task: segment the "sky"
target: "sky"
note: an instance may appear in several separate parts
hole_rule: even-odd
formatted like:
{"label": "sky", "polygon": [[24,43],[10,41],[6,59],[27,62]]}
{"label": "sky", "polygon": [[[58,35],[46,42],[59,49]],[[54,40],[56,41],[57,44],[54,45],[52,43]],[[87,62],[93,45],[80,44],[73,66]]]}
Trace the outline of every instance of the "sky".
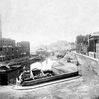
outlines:
{"label": "sky", "polygon": [[2,24],[2,33],[3,37],[15,39],[17,41],[21,41],[25,40],[26,41],[30,41],[31,45],[31,46],[35,46],[43,44],[48,44],[54,42],[58,40],[65,40],[69,42],[74,42],[76,38],[76,36],[81,34],[84,35],[89,34],[94,32],[99,31],[99,0],[0,0],[0,12]]}

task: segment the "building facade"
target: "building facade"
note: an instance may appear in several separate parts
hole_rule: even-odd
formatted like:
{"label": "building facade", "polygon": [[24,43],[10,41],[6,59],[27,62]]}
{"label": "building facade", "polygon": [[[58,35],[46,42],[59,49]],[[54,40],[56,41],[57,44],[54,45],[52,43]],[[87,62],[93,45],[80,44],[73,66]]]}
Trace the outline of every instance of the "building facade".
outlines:
{"label": "building facade", "polygon": [[22,55],[30,55],[30,43],[27,41],[20,41],[22,42],[17,42],[17,47],[21,48],[22,52],[23,51]]}
{"label": "building facade", "polygon": [[23,67],[22,66],[14,68],[15,69],[10,69],[5,66],[1,66],[0,69],[0,85],[2,85],[15,84],[16,82],[16,77],[17,79],[23,70]]}
{"label": "building facade", "polygon": [[99,60],[99,32],[94,32],[94,33],[90,35],[89,40],[89,52],[94,52],[95,54],[95,58],[98,58]]}
{"label": "building facade", "polygon": [[15,40],[10,39],[6,38],[1,38],[0,41],[0,60],[1,62],[4,61],[13,59],[18,58],[24,57],[25,56],[29,56],[30,54],[30,43],[25,41],[15,43]]}
{"label": "building facade", "polygon": [[0,41],[0,47],[15,47],[15,40],[14,40],[7,38],[1,38]]}

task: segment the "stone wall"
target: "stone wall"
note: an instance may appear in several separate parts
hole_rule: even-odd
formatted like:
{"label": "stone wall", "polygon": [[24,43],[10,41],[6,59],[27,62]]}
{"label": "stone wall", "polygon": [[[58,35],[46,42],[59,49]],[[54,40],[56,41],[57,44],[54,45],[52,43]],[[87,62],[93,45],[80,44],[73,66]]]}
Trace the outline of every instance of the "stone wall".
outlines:
{"label": "stone wall", "polygon": [[81,74],[83,78],[89,80],[94,80],[92,79],[96,80],[94,79],[98,80],[99,78],[99,60],[88,56],[76,53],[75,55],[76,55],[77,60],[79,63],[78,69],[80,74]]}

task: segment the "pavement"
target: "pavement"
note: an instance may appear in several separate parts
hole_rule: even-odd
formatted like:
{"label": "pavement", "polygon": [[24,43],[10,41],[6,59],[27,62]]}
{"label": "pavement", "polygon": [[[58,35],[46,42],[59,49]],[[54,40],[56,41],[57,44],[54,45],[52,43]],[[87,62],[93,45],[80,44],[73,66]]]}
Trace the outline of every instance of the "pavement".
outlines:
{"label": "pavement", "polygon": [[6,86],[0,87],[0,99],[99,99],[98,96],[99,98],[99,84],[93,84],[91,81],[90,83],[88,82],[83,81],[83,80],[82,76],[81,78],[68,81],[60,82],[62,83],[53,84],[46,86],[36,88],[28,90],[17,90],[13,89],[13,86]]}
{"label": "pavement", "polygon": [[[55,84],[52,84],[47,86],[39,87],[34,89],[26,90],[17,90],[13,89],[13,86],[8,86],[0,87],[0,99],[67,99],[68,96],[69,98],[71,93],[71,97],[73,97],[72,95],[74,88],[75,87],[79,86],[81,84],[81,80],[83,79],[80,78],[78,79],[76,79],[72,80],[59,83]],[[75,97],[74,99],[76,99]]]}

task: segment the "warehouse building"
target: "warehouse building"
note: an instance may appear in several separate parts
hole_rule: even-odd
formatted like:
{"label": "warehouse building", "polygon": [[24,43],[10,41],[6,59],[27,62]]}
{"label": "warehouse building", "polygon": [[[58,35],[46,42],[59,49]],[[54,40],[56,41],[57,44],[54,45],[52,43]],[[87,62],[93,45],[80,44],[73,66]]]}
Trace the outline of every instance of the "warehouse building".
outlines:
{"label": "warehouse building", "polygon": [[30,43],[27,41],[20,41],[22,42],[17,42],[17,47],[21,48],[22,52],[21,54],[24,55],[30,55]]}
{"label": "warehouse building", "polygon": [[24,56],[29,56],[30,54],[30,43],[26,41],[19,42],[15,43],[15,40],[14,40],[7,38],[1,38],[0,41],[0,62],[13,59],[17,58],[26,57]]}

